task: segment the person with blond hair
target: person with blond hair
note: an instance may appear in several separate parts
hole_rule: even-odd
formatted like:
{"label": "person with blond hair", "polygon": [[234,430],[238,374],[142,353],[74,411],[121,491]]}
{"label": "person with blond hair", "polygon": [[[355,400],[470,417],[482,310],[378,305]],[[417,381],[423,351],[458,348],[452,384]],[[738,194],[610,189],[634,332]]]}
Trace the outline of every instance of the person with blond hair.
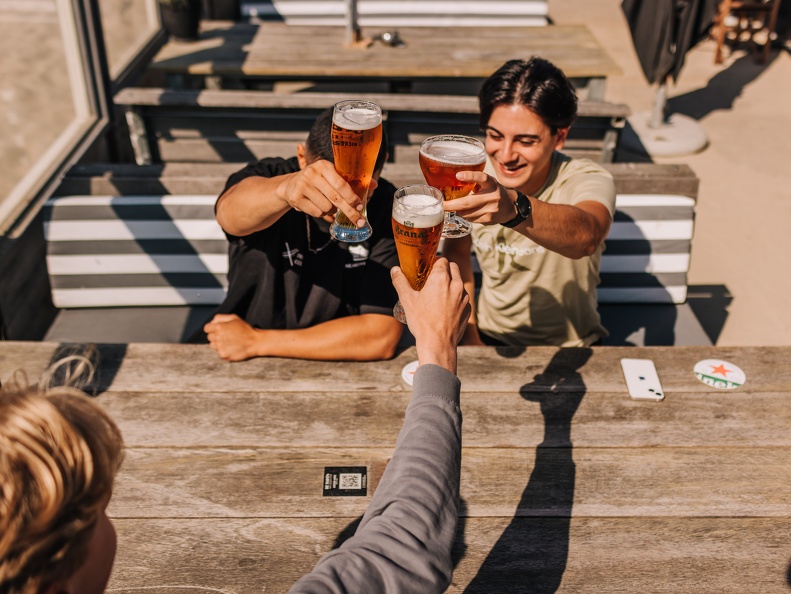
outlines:
{"label": "person with blond hair", "polygon": [[[4,594],[100,594],[106,587],[115,557],[116,534],[106,512],[116,474],[123,458],[123,443],[119,429],[107,413],[78,387],[92,376],[90,362],[83,357],[67,357],[51,367],[37,387],[15,380],[0,387],[0,591]],[[55,378],[64,375],[66,385],[54,387]]]}

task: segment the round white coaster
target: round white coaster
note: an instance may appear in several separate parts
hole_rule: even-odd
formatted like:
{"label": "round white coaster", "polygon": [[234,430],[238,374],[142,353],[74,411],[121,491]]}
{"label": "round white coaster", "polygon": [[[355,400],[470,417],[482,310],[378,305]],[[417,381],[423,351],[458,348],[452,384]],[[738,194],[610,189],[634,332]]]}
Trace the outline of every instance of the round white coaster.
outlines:
{"label": "round white coaster", "polygon": [[737,388],[744,384],[746,380],[745,372],[737,366],[729,362],[716,359],[706,359],[696,363],[693,370],[697,378],[705,384],[711,387],[724,390]]}
{"label": "round white coaster", "polygon": [[401,375],[404,382],[410,386],[414,385],[413,384],[413,378],[416,371],[419,365],[419,361],[412,361],[405,365],[402,370]]}

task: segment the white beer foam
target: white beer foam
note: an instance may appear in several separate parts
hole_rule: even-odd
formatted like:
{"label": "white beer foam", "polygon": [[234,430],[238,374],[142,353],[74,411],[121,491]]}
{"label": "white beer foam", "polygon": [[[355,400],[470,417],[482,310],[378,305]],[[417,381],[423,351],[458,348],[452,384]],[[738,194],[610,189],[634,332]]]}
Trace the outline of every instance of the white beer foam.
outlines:
{"label": "white beer foam", "polygon": [[402,225],[418,228],[428,228],[439,224],[443,221],[444,215],[444,211],[442,207],[442,203],[437,201],[435,197],[425,194],[410,194],[401,197],[398,202],[394,202],[393,209],[393,218]]}
{"label": "white beer foam", "polygon": [[381,114],[375,110],[362,107],[345,106],[340,111],[335,110],[333,117],[333,123],[338,126],[345,129],[358,131],[371,129],[381,124],[382,120]]}
{"label": "white beer foam", "polygon": [[463,142],[451,140],[445,141],[437,141],[421,148],[421,153],[430,158],[453,164],[461,164],[466,165],[477,164],[485,161],[486,157],[485,151],[480,150],[479,146]]}

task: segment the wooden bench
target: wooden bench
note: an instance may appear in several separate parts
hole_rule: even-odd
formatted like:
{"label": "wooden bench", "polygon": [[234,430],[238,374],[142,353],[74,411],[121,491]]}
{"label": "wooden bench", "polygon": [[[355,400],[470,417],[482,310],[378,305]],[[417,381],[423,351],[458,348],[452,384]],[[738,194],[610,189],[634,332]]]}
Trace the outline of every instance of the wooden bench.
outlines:
{"label": "wooden bench", "polygon": [[[54,304],[63,310],[48,337],[63,339],[59,327],[74,332],[101,309],[150,307],[166,319],[168,308],[182,307],[182,318],[189,314],[197,325],[222,300],[227,280],[227,245],[213,214],[213,204],[228,175],[239,169],[243,164],[174,164],[139,167],[134,165],[75,166],[44,210],[48,263]],[[615,176],[618,193],[617,212],[602,261],[602,283],[599,288],[600,306],[608,327],[635,328],[627,333],[614,332],[613,341],[624,341],[642,327],[651,341],[658,331],[666,343],[679,343],[679,331],[668,320],[683,322],[684,328],[695,322],[691,312],[678,313],[686,297],[697,179],[687,165],[607,164]],[[383,175],[396,185],[423,182],[417,165],[386,164]],[[695,344],[707,341],[702,330],[695,330],[688,340]],[[184,327],[174,328],[174,343],[185,337]],[[113,329],[134,327],[133,323],[112,323]],[[647,329],[653,318],[661,322],[654,331]],[[633,308],[631,316],[623,316],[624,308]],[[160,337],[165,329],[161,326],[155,330]]]}
{"label": "wooden bench", "polygon": [[[115,95],[114,102],[124,111],[135,161],[139,165],[163,162],[245,162],[267,157],[293,154],[295,144],[304,141],[315,118],[320,112],[338,101],[349,98],[349,94],[331,93],[279,93],[264,91],[204,90],[174,90],[147,88],[125,88]],[[428,136],[445,133],[457,133],[481,137],[478,119],[478,99],[472,96],[383,93],[379,94],[357,93],[353,97],[374,101],[383,108],[391,161],[416,160],[420,143]],[[570,132],[565,151],[572,155],[611,163],[630,109],[625,105],[602,102],[580,101],[578,117]]]}
{"label": "wooden bench", "polygon": [[[421,26],[475,27],[488,26],[542,26],[547,24],[548,5],[546,0],[489,0],[485,2],[474,0],[439,1],[435,0],[356,0],[357,21],[360,26],[386,27]],[[345,25],[348,0],[274,0],[267,2],[248,0],[241,3],[242,16],[252,20],[265,21],[272,20],[299,25]]]}

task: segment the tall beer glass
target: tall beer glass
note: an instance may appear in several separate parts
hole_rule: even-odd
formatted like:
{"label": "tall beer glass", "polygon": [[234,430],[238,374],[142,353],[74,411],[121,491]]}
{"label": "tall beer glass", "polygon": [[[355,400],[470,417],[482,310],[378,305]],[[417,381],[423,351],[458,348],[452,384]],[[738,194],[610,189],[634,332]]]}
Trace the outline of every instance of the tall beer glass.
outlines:
{"label": "tall beer glass", "polygon": [[[446,201],[469,195],[475,184],[463,182],[456,179],[456,173],[460,171],[483,171],[486,161],[486,155],[483,143],[475,138],[459,135],[441,135],[428,138],[421,145],[419,156],[420,166],[427,183],[441,190]],[[446,213],[442,236],[452,238],[468,235],[472,229],[472,224],[450,211]]]}
{"label": "tall beer glass", "polygon": [[[362,201],[363,207],[361,213],[365,218],[368,192],[382,138],[382,112],[379,106],[369,101],[350,100],[337,103],[334,107],[331,140],[336,170],[349,184]],[[338,240],[349,242],[363,241],[371,236],[372,229],[366,218],[366,226],[358,228],[338,209],[334,223],[330,227],[331,236]]]}
{"label": "tall beer glass", "polygon": [[[392,225],[400,267],[414,290],[422,289],[435,260],[443,225],[442,193],[436,188],[426,185],[410,185],[398,189],[395,194],[392,209]],[[406,323],[404,311],[399,300],[394,309],[394,317],[401,322]]]}

